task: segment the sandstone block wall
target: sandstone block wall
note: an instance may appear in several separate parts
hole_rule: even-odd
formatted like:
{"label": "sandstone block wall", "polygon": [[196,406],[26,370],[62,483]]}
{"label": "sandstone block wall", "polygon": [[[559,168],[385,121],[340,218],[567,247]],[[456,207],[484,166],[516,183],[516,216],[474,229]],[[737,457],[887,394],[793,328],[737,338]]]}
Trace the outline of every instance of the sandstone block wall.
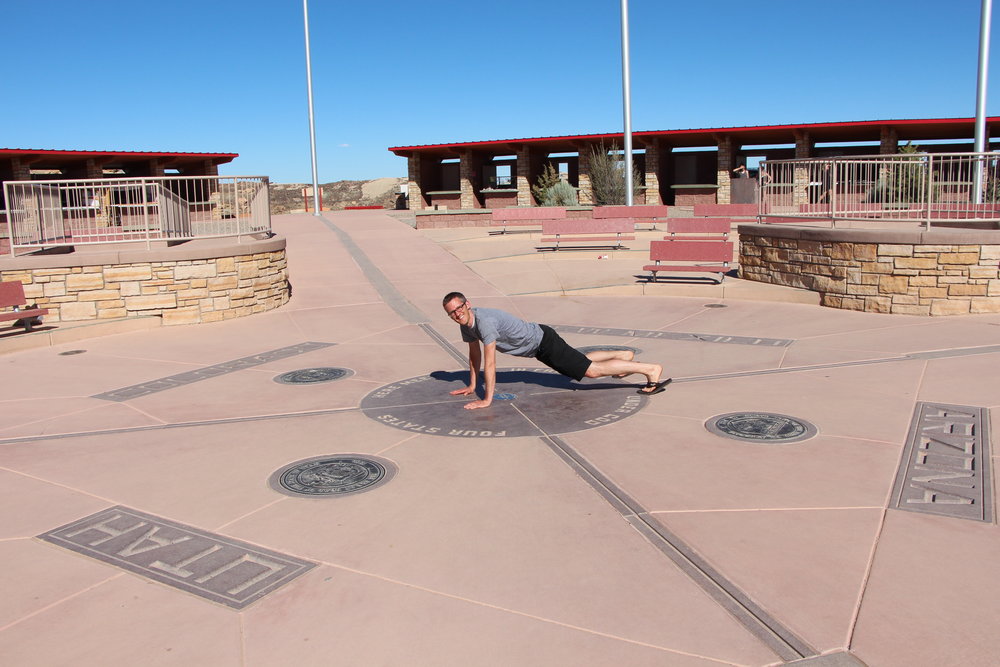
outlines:
{"label": "sandstone block wall", "polygon": [[822,305],[860,311],[934,316],[1000,312],[1000,231],[943,231],[879,232],[872,230],[826,230],[777,227],[773,225],[740,225],[740,276],[746,279],[819,291]]}
{"label": "sandstone block wall", "polygon": [[[243,245],[244,254],[211,257],[169,258],[174,249],[166,249],[157,257],[155,251],[124,253],[94,253],[93,263],[88,262],[86,252],[75,256],[63,266],[32,266],[32,264],[51,264],[60,256],[50,256],[41,261],[24,258],[5,260],[0,265],[0,279],[22,282],[28,302],[50,310],[45,319],[46,323],[112,319],[151,315],[162,316],[164,325],[210,322],[240,317],[277,308],[288,301],[288,275],[283,238],[279,243],[267,242],[272,247],[252,249],[252,244]],[[128,254],[150,256],[128,261]]]}

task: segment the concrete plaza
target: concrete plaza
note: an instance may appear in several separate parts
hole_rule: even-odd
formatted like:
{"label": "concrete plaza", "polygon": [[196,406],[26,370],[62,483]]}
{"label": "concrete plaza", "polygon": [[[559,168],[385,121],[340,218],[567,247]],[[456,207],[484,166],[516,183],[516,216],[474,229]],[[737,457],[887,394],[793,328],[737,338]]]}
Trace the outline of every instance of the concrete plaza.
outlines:
{"label": "concrete plaza", "polygon": [[[995,665],[1000,651],[1000,538],[993,513],[995,446],[990,450],[989,418],[1000,406],[1000,315],[930,318],[850,312],[819,307],[812,293],[730,279],[720,285],[635,279],[644,261],[641,240],[629,251],[535,252],[531,233],[490,237],[485,229],[417,230],[383,211],[276,216],[274,230],[287,238],[292,298],[282,309],[224,322],[189,326],[57,327],[65,332],[0,336],[0,590],[0,665],[36,665],[546,665]],[[534,361],[502,356],[497,361],[508,394],[486,410],[468,411],[447,390],[462,385],[464,344],[439,302],[451,290],[463,291],[476,306],[497,307],[558,328],[572,345],[632,347],[675,379],[663,394],[636,398],[637,379],[563,382]],[[371,490],[339,497],[295,497],[275,488],[274,474],[302,460],[341,455],[384,461],[392,474]],[[813,426],[801,439],[746,441],[706,428],[733,413],[789,417],[779,427]],[[346,368],[345,378],[296,386],[273,381],[279,375],[309,368]]]}

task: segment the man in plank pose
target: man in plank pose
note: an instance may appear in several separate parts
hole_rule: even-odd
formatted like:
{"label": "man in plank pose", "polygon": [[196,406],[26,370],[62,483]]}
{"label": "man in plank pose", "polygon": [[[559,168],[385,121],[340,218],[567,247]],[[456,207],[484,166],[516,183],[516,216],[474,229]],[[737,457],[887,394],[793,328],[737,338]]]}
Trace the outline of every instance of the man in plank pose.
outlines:
{"label": "man in plank pose", "polygon": [[469,344],[470,381],[467,387],[449,392],[453,395],[473,395],[475,391],[482,361],[485,395],[482,400],[475,400],[465,404],[466,409],[484,408],[490,405],[494,396],[497,350],[521,357],[533,357],[562,374],[578,381],[585,377],[595,378],[611,376],[620,378],[635,373],[644,374],[648,383],[637,392],[646,396],[662,392],[671,379],[661,380],[662,366],[633,361],[634,353],[627,350],[599,350],[584,354],[572,347],[548,326],[524,321],[502,310],[486,308],[474,308],[465,296],[458,292],[450,292],[443,298],[443,307],[450,318],[460,324],[463,341]]}

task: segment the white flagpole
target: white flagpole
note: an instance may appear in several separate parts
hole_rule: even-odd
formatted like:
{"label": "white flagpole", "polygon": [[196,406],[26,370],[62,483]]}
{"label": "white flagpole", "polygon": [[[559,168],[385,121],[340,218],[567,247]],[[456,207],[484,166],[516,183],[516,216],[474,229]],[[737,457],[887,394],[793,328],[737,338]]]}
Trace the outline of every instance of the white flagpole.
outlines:
{"label": "white flagpole", "polygon": [[[986,152],[985,124],[990,32],[992,0],[982,0],[981,13],[978,71],[974,150],[978,153]],[[976,169],[974,190],[975,194],[975,203],[983,203],[983,162],[978,160]]]}
{"label": "white flagpole", "polygon": [[624,133],[625,176],[626,190],[626,205],[633,206],[633,186],[632,133],[631,123],[629,41],[628,0],[621,0],[621,38],[622,60],[623,98]]}
{"label": "white flagpole", "polygon": [[313,104],[311,63],[308,10],[308,0],[303,0],[303,9],[305,29],[305,42],[307,89],[308,106],[310,137],[312,173],[314,216],[320,216],[320,193],[318,181],[318,175]]}

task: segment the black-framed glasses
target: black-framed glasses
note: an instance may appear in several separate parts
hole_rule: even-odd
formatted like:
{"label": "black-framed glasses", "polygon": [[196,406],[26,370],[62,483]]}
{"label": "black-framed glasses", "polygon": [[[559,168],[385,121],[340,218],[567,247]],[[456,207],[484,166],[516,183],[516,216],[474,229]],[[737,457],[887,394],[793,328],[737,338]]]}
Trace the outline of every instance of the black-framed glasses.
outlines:
{"label": "black-framed glasses", "polygon": [[457,313],[466,307],[469,304],[466,302],[460,305],[451,311],[447,311],[447,315],[450,317],[454,317],[456,313]]}

